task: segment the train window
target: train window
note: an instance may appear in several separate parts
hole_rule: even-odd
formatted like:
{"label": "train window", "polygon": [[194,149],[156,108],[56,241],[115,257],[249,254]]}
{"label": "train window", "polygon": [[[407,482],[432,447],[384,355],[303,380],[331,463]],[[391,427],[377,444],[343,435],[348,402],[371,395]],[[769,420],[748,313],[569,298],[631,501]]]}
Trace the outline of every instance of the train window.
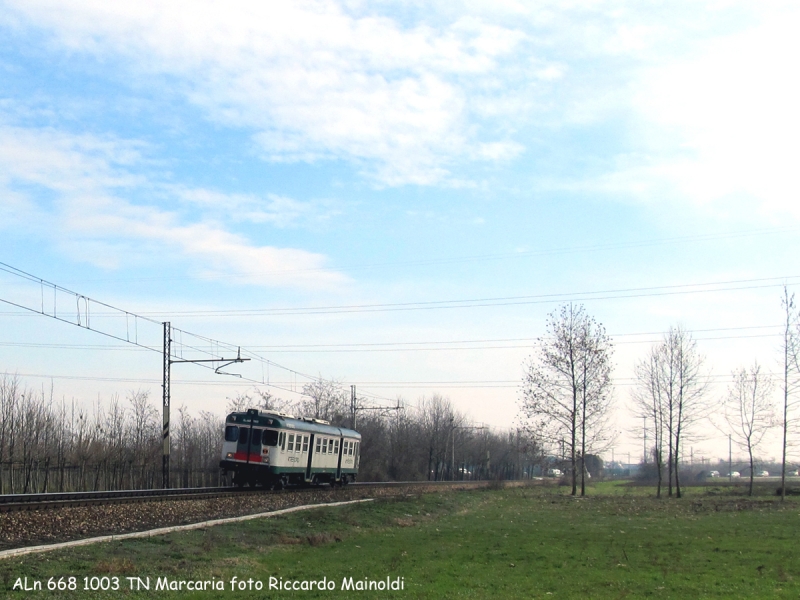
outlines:
{"label": "train window", "polygon": [[249,435],[249,429],[244,427],[243,427],[241,428],[240,429],[239,436],[239,440],[238,440],[240,444],[246,444],[248,443]]}
{"label": "train window", "polygon": [[261,431],[263,430],[257,429],[253,429],[252,432],[251,441],[251,445],[253,446],[257,446],[261,444]]}
{"label": "train window", "polygon": [[318,437],[316,439],[316,453],[321,453],[321,439],[322,438]]}
{"label": "train window", "polygon": [[354,445],[352,441],[348,441],[348,455],[352,456],[353,454],[353,445]]}
{"label": "train window", "polygon": [[289,452],[293,452],[294,448],[294,441],[295,435],[293,434],[289,434],[288,439],[287,451]]}
{"label": "train window", "polygon": [[262,444],[268,446],[275,446],[278,444],[279,432],[274,430],[263,430],[262,435]]}
{"label": "train window", "polygon": [[327,438],[323,438],[322,447],[322,452],[323,454],[327,454],[328,450],[327,449],[328,444],[328,440]]}
{"label": "train window", "polygon": [[308,452],[309,442],[309,436],[303,436],[303,443],[302,452],[304,453]]}
{"label": "train window", "polygon": [[279,444],[282,451],[285,447],[285,432],[281,432],[279,438]]}
{"label": "train window", "polygon": [[334,441],[334,454],[338,454],[339,448],[339,441],[338,439]]}
{"label": "train window", "polygon": [[237,426],[227,425],[225,432],[225,441],[234,442],[238,441],[239,435],[239,427]]}

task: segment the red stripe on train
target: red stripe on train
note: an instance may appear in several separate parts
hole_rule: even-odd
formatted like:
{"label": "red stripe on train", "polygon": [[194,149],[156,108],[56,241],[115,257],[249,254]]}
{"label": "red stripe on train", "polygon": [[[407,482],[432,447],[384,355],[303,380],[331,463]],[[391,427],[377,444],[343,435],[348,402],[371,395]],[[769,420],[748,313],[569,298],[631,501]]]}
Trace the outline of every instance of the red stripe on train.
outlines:
{"label": "red stripe on train", "polygon": [[[237,461],[247,461],[247,452],[235,452],[233,459]],[[259,463],[263,461],[260,455],[251,453],[249,462],[255,462]]]}

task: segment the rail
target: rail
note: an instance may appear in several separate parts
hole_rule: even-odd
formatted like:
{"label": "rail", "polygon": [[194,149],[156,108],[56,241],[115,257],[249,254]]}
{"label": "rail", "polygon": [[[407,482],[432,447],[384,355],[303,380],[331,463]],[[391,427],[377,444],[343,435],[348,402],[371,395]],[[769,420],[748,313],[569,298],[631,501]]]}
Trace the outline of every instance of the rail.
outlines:
{"label": "rail", "polygon": [[[10,494],[0,495],[0,513],[16,511],[49,509],[76,506],[139,502],[213,498],[231,495],[274,493],[265,488],[209,487],[205,488],[189,488],[134,490],[67,492],[27,494]],[[411,482],[353,482],[347,487],[385,487],[434,485],[443,487],[455,485],[480,486],[489,483],[485,481],[415,481]],[[311,487],[288,488],[295,491],[318,489]]]}
{"label": "rail", "polygon": [[48,508],[59,508],[71,506],[86,506],[90,505],[165,500],[212,498],[235,493],[252,493],[264,490],[249,489],[241,490],[231,488],[180,488],[176,489],[126,490],[109,491],[44,493],[34,494],[14,494],[0,495],[0,512],[8,512],[22,510],[38,510]]}

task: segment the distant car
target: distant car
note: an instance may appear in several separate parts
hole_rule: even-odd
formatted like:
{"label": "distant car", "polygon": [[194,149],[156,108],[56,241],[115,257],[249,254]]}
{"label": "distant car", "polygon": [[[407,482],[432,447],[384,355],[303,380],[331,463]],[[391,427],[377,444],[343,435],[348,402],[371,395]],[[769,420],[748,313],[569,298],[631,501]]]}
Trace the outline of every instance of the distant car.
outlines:
{"label": "distant car", "polygon": [[763,471],[759,471],[757,475],[759,477],[769,477],[769,472],[765,470],[761,470]]}
{"label": "distant car", "polygon": [[552,469],[548,469],[547,474],[548,477],[561,477],[563,474],[561,470],[556,468],[550,468]]}
{"label": "distant car", "polygon": [[711,478],[716,478],[720,477],[720,475],[719,471],[713,470],[708,473],[708,477]]}
{"label": "distant car", "polygon": [[798,470],[793,470],[791,471],[787,471],[786,474],[788,476],[796,476],[800,475],[800,471],[799,473]]}
{"label": "distant car", "polygon": [[737,471],[733,471],[726,475],[727,477],[732,478],[737,478],[741,477],[740,473]]}

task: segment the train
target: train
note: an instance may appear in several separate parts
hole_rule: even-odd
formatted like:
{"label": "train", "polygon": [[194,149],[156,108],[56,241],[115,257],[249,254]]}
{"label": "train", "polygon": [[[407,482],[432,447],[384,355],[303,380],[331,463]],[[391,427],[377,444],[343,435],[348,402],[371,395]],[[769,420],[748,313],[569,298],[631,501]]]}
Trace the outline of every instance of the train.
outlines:
{"label": "train", "polygon": [[236,486],[260,486],[278,489],[294,485],[345,485],[356,480],[360,458],[361,435],[355,430],[332,426],[328,421],[305,417],[296,417],[282,412],[266,411],[251,408],[243,412],[232,412],[226,418],[220,468],[228,474],[232,473],[232,483]]}

